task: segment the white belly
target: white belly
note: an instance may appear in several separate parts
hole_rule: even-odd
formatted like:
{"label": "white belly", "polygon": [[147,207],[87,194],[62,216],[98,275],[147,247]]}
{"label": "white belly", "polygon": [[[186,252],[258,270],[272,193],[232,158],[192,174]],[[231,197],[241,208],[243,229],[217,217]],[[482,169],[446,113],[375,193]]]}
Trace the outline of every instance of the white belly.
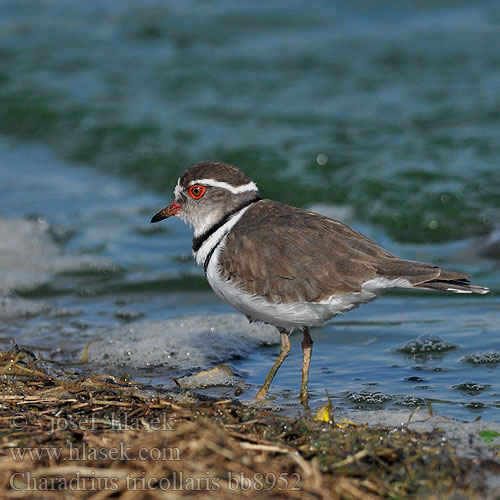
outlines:
{"label": "white belly", "polygon": [[333,317],[348,311],[360,305],[376,298],[376,294],[365,291],[334,296],[324,301],[318,302],[295,302],[274,304],[261,297],[248,294],[237,287],[225,281],[214,279],[209,279],[209,283],[217,295],[233,307],[251,319],[287,329],[298,327],[319,325]]}

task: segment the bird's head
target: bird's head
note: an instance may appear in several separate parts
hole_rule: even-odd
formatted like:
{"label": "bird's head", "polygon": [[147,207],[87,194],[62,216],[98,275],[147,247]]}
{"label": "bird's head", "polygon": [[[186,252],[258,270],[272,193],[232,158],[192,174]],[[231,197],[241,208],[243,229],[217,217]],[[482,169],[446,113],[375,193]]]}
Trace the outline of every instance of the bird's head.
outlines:
{"label": "bird's head", "polygon": [[152,217],[151,224],[175,215],[194,228],[194,236],[197,237],[203,234],[229,214],[239,207],[259,198],[257,186],[249,177],[236,167],[224,163],[206,162],[192,166],[181,175],[174,190],[174,201],[165,208]]}

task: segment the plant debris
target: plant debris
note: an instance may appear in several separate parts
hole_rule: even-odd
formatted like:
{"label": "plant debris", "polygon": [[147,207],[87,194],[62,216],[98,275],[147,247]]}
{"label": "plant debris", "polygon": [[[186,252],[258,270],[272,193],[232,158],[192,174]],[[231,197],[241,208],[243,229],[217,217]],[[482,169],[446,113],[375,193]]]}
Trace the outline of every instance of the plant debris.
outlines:
{"label": "plant debris", "polygon": [[108,375],[84,375],[55,369],[23,349],[12,352],[0,352],[0,497],[30,499],[158,499],[196,496],[200,498],[234,498],[235,493],[241,497],[278,498],[365,500],[384,498],[462,498],[475,499],[494,498],[486,483],[486,474],[500,474],[499,462],[489,459],[470,459],[457,456],[452,445],[437,431],[418,433],[407,429],[346,425],[340,427],[307,414],[298,418],[289,418],[250,408],[232,400],[214,401],[181,391],[181,395],[146,390],[138,384],[120,381]]}

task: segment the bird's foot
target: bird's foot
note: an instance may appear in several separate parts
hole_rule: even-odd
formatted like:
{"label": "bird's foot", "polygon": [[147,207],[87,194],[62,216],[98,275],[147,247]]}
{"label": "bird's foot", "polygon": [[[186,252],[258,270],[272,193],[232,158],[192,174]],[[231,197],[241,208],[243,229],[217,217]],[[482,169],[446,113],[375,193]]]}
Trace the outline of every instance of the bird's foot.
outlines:
{"label": "bird's foot", "polygon": [[250,400],[244,401],[245,405],[255,408],[263,407],[267,406],[272,403],[273,403],[276,398],[276,396],[264,397],[258,397],[256,396]]}

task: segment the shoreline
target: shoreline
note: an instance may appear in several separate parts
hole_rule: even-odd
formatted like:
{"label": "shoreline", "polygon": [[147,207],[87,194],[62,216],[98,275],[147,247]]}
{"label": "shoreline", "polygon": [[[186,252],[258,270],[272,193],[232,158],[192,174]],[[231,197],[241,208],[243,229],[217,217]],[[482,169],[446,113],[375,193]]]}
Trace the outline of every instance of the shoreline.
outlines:
{"label": "shoreline", "polygon": [[198,395],[190,389],[173,392],[146,391],[137,384],[120,381],[108,375],[83,375],[56,368],[24,349],[0,353],[1,399],[0,495],[4,498],[117,498],[133,498],[139,491],[142,498],[175,498],[186,495],[207,498],[214,494],[220,497],[260,495],[264,498],[313,498],[356,499],[399,498],[456,498],[458,494],[469,498],[498,499],[500,468],[500,428],[498,424],[478,421],[465,424],[421,410],[415,413],[386,411],[352,412],[356,424],[316,421],[311,413],[292,418],[249,407],[229,399],[218,401]]}

